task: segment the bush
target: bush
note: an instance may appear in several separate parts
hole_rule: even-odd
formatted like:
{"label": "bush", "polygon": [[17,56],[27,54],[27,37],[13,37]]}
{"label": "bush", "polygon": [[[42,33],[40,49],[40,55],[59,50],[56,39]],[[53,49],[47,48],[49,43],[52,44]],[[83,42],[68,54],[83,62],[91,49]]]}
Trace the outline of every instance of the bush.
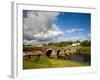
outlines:
{"label": "bush", "polygon": [[80,48],[80,53],[86,53],[90,54],[91,52],[91,48],[89,47],[84,47]]}

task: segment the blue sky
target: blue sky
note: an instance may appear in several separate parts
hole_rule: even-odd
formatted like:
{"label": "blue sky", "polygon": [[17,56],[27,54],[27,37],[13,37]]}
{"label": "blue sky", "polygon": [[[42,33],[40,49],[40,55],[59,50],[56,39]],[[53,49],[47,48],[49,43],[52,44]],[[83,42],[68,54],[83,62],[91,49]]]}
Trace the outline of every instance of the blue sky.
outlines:
{"label": "blue sky", "polygon": [[55,12],[49,11],[51,12],[41,11],[27,10],[23,10],[23,26],[24,31],[23,35],[24,41],[29,43],[30,42],[34,44],[36,43],[40,43],[40,44],[44,43],[48,42],[47,43],[51,42],[60,41],[71,41],[82,40],[80,41],[87,40],[91,40],[91,14],[89,13],[83,13],[67,12]]}
{"label": "blue sky", "polygon": [[72,28],[83,28],[87,30],[85,31],[90,31],[90,27],[91,21],[90,23],[91,18],[90,20],[91,17],[90,14],[82,13],[72,13],[64,12],[66,13],[62,13],[58,16],[57,17],[57,22],[56,22],[62,29],[63,30],[69,29]]}
{"label": "blue sky", "polygon": [[[87,13],[78,13],[66,12],[62,12],[62,14],[61,12],[59,16],[57,16],[57,19],[56,24],[58,25],[61,30],[65,32],[65,35],[61,37],[59,37],[59,39],[62,38],[61,40],[67,40],[65,39],[69,40],[67,39],[71,40],[69,38],[73,37],[73,39],[76,38],[75,41],[77,39],[81,39],[82,36],[83,38],[84,36],[84,39],[82,38],[83,40],[86,39],[89,40],[90,39],[91,25],[91,14]],[[90,37],[87,37],[88,36]]]}

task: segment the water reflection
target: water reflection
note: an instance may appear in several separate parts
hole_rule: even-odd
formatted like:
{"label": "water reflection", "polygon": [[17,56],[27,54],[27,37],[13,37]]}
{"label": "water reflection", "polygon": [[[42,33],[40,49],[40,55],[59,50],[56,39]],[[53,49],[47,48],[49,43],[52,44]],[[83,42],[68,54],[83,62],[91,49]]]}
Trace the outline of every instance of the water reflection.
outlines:
{"label": "water reflection", "polygon": [[90,54],[81,54],[83,55],[73,54],[75,55],[66,56],[66,59],[76,61],[83,63],[88,63],[90,66],[91,62]]}

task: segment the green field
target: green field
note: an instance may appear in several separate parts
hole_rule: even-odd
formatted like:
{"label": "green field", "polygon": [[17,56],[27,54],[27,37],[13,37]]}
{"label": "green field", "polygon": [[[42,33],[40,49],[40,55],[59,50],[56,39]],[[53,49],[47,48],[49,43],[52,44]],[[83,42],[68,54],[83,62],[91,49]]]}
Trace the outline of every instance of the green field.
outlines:
{"label": "green field", "polygon": [[85,66],[89,66],[89,64],[85,63],[76,62],[76,61],[67,60],[57,59],[53,59],[45,57],[46,58],[42,57],[41,58],[31,59],[33,60],[23,59],[23,69],[30,69],[43,68],[55,68],[68,67],[76,67]]}

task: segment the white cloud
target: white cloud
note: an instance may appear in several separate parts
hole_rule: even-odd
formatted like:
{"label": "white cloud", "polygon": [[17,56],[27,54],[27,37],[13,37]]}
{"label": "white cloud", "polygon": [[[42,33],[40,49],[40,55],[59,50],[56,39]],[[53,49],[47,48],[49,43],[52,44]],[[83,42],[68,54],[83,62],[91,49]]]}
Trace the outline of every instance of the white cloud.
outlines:
{"label": "white cloud", "polygon": [[66,40],[69,41],[73,41],[80,40],[80,38],[76,36],[69,36],[71,37],[67,37]]}
{"label": "white cloud", "polygon": [[69,34],[71,33],[78,32],[85,30],[82,28],[74,28],[66,30],[66,33],[70,33]]}
{"label": "white cloud", "polygon": [[41,41],[45,40],[43,41],[47,40],[51,40],[55,39],[59,36],[63,34],[63,32],[54,30],[49,30],[45,32],[41,32],[33,35],[33,38],[40,41],[43,40]]}
{"label": "white cloud", "polygon": [[25,40],[23,41],[24,45],[30,45],[34,43],[37,43],[37,40]]}
{"label": "white cloud", "polygon": [[[63,34],[63,33],[58,27],[55,23],[56,19],[57,21],[57,16],[61,13],[55,12],[50,12],[36,11],[27,11],[27,16],[28,17],[24,18],[23,22],[24,28],[24,40],[28,40],[26,41],[27,43],[30,39],[30,41],[35,40],[38,42],[38,41],[42,41],[40,43],[43,41],[45,41],[45,43],[47,39],[47,42],[50,41],[57,39],[57,37]],[[34,41],[33,42],[34,44]]]}
{"label": "white cloud", "polygon": [[70,36],[65,39],[69,41],[73,41],[80,40],[80,41],[87,40],[91,40],[90,37],[89,33],[90,34],[89,32],[87,35],[81,34],[82,35]]}

